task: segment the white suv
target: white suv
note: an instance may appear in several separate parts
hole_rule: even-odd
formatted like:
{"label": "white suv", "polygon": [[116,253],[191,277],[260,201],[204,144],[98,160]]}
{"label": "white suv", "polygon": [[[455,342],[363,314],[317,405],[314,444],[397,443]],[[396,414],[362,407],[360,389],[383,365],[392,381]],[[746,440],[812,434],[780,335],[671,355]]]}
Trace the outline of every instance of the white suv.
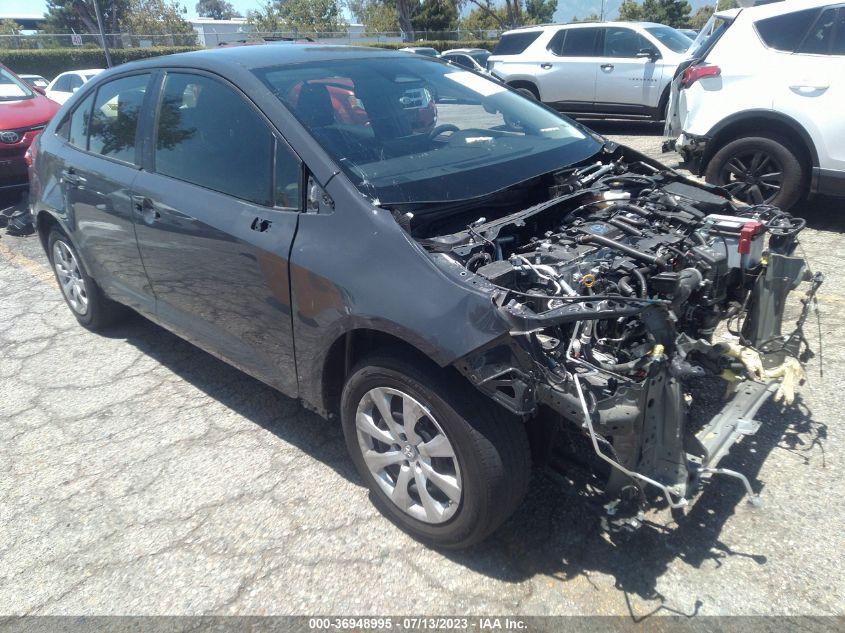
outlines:
{"label": "white suv", "polygon": [[690,59],[683,63],[673,84],[672,102],[666,130],[676,149],[697,173],[702,174],[709,183],[724,186],[736,197],[748,203],[767,203],[789,209],[808,192],[845,195],[845,3],[834,4],[829,0],[794,0],[716,13],[693,44]]}
{"label": "white suv", "polygon": [[628,22],[610,22],[526,27],[504,33],[487,63],[488,68],[494,76],[516,89],[543,102],[560,111],[575,115],[612,117],[663,119],[669,94],[668,88],[678,65],[683,59],[692,41],[674,29],[660,24]]}

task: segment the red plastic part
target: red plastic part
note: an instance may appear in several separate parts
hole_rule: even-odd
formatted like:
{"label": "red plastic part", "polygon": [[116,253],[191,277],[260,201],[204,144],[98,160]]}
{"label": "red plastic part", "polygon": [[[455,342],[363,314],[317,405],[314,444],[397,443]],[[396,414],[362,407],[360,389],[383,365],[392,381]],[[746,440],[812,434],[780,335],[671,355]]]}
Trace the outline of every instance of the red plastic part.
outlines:
{"label": "red plastic part", "polygon": [[757,235],[763,232],[764,226],[763,224],[755,220],[755,221],[746,222],[741,229],[737,250],[739,254],[746,254],[750,253],[752,240]]}

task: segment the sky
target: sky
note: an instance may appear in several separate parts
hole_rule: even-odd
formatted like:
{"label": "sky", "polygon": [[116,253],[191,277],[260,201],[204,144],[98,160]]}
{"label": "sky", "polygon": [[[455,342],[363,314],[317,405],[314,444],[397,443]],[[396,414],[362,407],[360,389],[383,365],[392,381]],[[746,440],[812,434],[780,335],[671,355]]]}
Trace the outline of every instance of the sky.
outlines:
{"label": "sky", "polygon": [[[20,13],[26,15],[34,14],[41,15],[46,11],[46,2],[43,0],[0,0],[0,14],[13,13]],[[228,0],[241,13],[245,15],[247,11],[259,8],[264,4],[263,0]],[[188,12],[185,16],[190,19],[197,17],[195,9],[196,0],[180,0],[180,3],[187,8]]]}

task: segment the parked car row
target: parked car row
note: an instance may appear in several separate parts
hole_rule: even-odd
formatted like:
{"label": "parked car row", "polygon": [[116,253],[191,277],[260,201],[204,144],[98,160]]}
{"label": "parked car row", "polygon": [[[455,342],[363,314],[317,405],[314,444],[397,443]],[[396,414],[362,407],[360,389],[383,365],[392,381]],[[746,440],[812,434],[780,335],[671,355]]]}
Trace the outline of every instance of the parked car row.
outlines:
{"label": "parked car row", "polygon": [[62,73],[49,82],[42,75],[30,74],[17,75],[8,68],[0,64],[0,190],[2,205],[14,200],[28,186],[27,171],[27,152],[33,141],[59,108],[70,96],[99,73],[103,69],[89,69]]}
{"label": "parked car row", "polygon": [[667,150],[673,145],[694,171],[704,176],[708,182],[725,187],[734,196],[751,204],[767,203],[788,209],[810,192],[845,196],[845,9],[845,5],[827,0],[793,0],[714,13],[695,43],[688,59],[678,68],[672,86],[671,111],[666,123]]}
{"label": "parked car row", "polygon": [[669,99],[669,86],[679,64],[683,61],[692,42],[689,38],[670,27],[654,23],[638,22],[587,23],[561,25],[545,25],[526,27],[504,33],[486,64],[493,76],[526,95],[549,105],[559,111],[578,116],[601,117],[624,117],[663,120]]}

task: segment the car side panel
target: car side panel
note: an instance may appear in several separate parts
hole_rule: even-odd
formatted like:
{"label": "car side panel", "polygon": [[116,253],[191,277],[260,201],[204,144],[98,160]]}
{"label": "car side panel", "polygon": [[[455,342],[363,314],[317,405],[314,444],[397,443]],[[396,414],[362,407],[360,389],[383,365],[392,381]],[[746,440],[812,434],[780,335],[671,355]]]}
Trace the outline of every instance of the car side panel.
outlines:
{"label": "car side panel", "polygon": [[301,398],[314,408],[323,409],[322,378],[326,357],[332,344],[347,331],[363,328],[384,332],[405,341],[444,366],[506,332],[507,328],[488,297],[458,282],[460,271],[456,269],[452,279],[437,266],[414,240],[402,230],[388,211],[371,205],[341,174],[326,189],[335,202],[334,212],[326,214],[303,213],[291,255],[291,281],[294,336]]}

